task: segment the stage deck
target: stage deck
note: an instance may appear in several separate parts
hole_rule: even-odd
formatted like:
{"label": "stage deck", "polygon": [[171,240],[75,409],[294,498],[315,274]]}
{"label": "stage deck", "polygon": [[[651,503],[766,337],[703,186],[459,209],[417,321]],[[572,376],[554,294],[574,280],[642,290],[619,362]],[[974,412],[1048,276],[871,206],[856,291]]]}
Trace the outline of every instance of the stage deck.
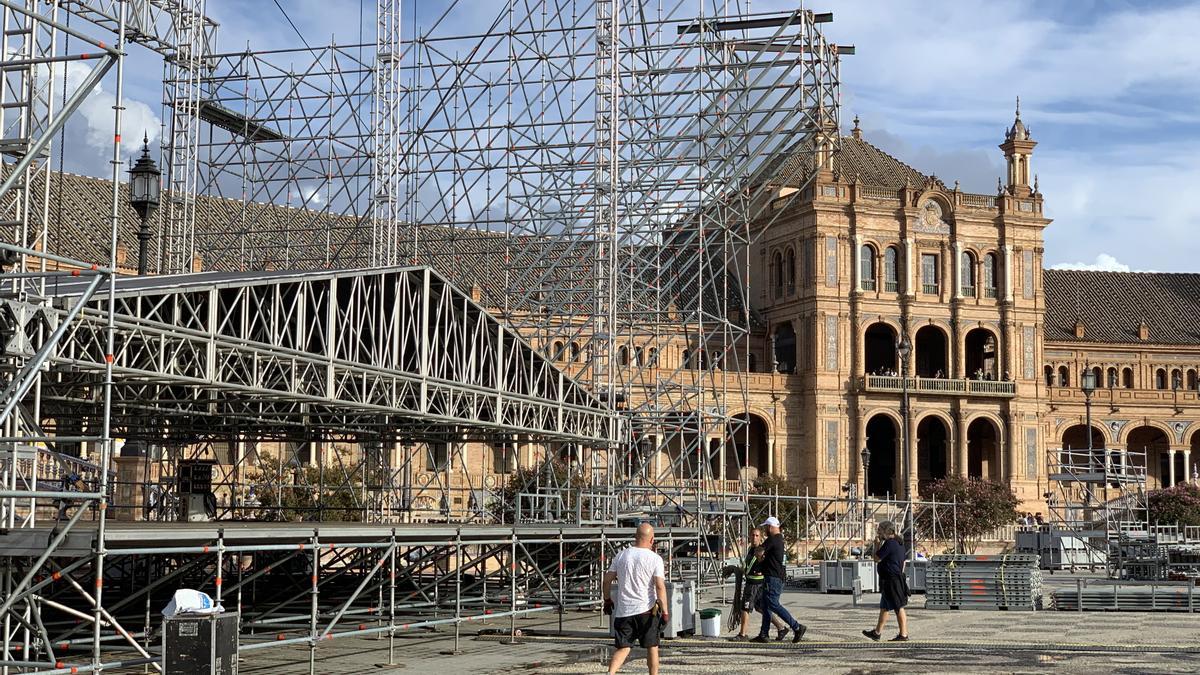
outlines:
{"label": "stage deck", "polygon": [[[563,526],[551,524],[507,525],[437,524],[369,524],[353,522],[275,522],[219,521],[203,523],[111,522],[106,523],[104,542],[109,554],[152,553],[158,548],[164,553],[189,553],[185,549],[192,548],[200,554],[206,546],[215,554],[218,543],[239,550],[308,546],[315,536],[321,545],[376,546],[389,544],[393,536],[401,546],[434,546],[451,544],[457,541],[467,544],[510,542],[512,536],[525,543],[557,541],[560,535],[567,541],[610,539],[627,540],[632,538],[635,529],[629,527]],[[53,535],[51,527],[34,527],[0,533],[0,557],[38,556],[44,552]],[[55,557],[79,557],[93,553],[98,530],[96,523],[78,523],[55,552]],[[658,540],[696,538],[695,528],[661,528],[655,532]]]}

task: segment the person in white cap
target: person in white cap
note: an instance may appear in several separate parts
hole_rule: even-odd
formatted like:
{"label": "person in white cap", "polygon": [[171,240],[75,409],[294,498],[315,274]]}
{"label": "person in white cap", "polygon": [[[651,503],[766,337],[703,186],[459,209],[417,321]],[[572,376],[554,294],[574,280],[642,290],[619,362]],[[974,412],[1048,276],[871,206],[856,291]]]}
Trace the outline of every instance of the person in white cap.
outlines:
{"label": "person in white cap", "polygon": [[782,605],[780,601],[785,576],[784,565],[784,543],[780,528],[780,522],[776,517],[770,516],[761,525],[767,529],[768,536],[764,545],[764,554],[762,572],[765,578],[765,586],[761,602],[762,623],[758,636],[752,642],[764,643],[769,641],[768,637],[772,616],[779,616],[793,631],[793,643],[799,642],[806,631],[806,627],[794,619]]}

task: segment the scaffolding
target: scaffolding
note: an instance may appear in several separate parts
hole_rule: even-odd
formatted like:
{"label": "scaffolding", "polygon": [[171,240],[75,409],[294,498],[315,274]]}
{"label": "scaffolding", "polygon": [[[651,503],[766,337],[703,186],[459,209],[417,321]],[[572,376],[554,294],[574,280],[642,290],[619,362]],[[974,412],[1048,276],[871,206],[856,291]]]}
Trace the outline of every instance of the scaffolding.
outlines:
{"label": "scaffolding", "polygon": [[1096,561],[1104,562],[1110,576],[1117,578],[1157,578],[1165,567],[1165,554],[1160,551],[1149,524],[1146,481],[1147,477],[1146,450],[1074,449],[1068,447],[1048,453],[1049,461],[1048,474],[1050,490],[1047,496],[1049,515],[1048,535],[1061,542],[1085,544],[1086,548],[1078,549],[1079,560],[1062,561],[1065,566],[1093,566]]}
{"label": "scaffolding", "polygon": [[[510,526],[506,550],[486,536],[437,542],[443,574],[410,590],[423,598],[475,564],[482,584],[500,583],[516,616],[517,586],[547,582],[540,562],[513,572],[518,548],[578,540],[582,557],[601,562],[633,518],[671,522],[671,540],[692,539],[681,561],[700,580],[714,578],[748,511],[747,457],[733,450],[747,434],[749,337],[757,319],[749,303],[750,224],[758,237],[808,188],[791,174],[828,165],[840,139],[840,53],[820,30],[833,16],[805,10],[751,13],[739,3],[584,0],[503,3],[484,31],[455,35],[460,2],[433,16],[419,3],[378,0],[376,42],[267,52],[220,53],[202,0],[3,0],[6,51],[0,109],[6,165],[0,197],[5,232],[5,353],[3,512],[8,531],[3,583],[4,669],[42,672],[63,659],[79,672],[154,662],[148,630],[128,631],[132,603],[107,601],[100,591],[145,578],[147,608],[177,579],[220,590],[226,573],[270,579],[275,552],[310,547],[311,603],[306,632],[271,644],[308,643],[313,651],[365,592],[383,593],[378,573],[396,560],[398,536],[420,539],[429,523]],[[166,192],[156,227],[154,279],[128,279],[116,274],[123,215],[119,181],[123,55],[135,44],[164,56]],[[50,147],[67,118],[114,65],[117,77],[109,227],[94,232],[103,265],[75,256],[77,242],[47,236],[55,174]],[[120,547],[121,518],[170,522],[195,509],[179,486],[199,463],[213,466],[205,517],[318,520],[322,531],[280,544],[258,529],[231,549],[222,532],[196,528],[188,545]],[[330,548],[334,579],[356,569],[358,585],[321,600],[322,540],[347,541],[348,558]],[[54,62],[95,59],[85,84],[54,106]],[[473,443],[494,447],[505,470],[484,478],[471,472]],[[393,635],[414,616],[377,602],[372,631]],[[557,540],[515,529],[532,520],[561,528]],[[437,597],[433,612],[456,603],[452,623],[466,621],[460,598]],[[80,17],[105,40],[58,20]],[[105,661],[111,648],[138,652],[131,660]],[[216,546],[215,564],[185,560]],[[59,35],[95,51],[68,53]],[[561,569],[555,608],[568,607]],[[90,638],[65,623],[83,614]],[[588,586],[576,604],[595,604],[595,586]],[[63,655],[89,649],[90,663]]]}

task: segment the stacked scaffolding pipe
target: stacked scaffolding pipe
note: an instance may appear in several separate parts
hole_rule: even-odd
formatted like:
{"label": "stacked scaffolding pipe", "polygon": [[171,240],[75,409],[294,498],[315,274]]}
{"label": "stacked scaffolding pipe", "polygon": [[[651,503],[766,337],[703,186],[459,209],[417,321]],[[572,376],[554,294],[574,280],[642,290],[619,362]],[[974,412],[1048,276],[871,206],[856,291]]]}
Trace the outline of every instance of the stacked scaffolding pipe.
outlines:
{"label": "stacked scaffolding pipe", "polygon": [[1013,554],[1009,555],[948,555],[934,556],[929,562],[926,579],[926,608],[935,609],[1021,610],[1034,610],[1042,608],[1041,572],[1039,568],[1039,558],[1035,555]]}

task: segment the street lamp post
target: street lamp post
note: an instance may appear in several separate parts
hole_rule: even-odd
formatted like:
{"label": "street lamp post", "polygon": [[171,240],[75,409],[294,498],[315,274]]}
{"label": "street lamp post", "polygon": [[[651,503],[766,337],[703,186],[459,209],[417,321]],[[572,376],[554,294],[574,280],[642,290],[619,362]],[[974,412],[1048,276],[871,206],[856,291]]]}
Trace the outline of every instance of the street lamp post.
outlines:
{"label": "street lamp post", "polygon": [[900,339],[895,348],[899,357],[902,387],[901,416],[902,420],[901,439],[902,468],[904,484],[904,493],[908,501],[907,516],[905,528],[909,541],[909,558],[915,560],[916,534],[914,530],[915,522],[913,510],[913,496],[911,488],[910,473],[912,468],[909,461],[909,438],[908,434],[909,420],[908,369],[908,357],[911,352],[912,347],[905,333]]}
{"label": "street lamp post", "polygon": [[142,154],[130,169],[129,196],[130,204],[140,218],[140,224],[137,236],[139,244],[138,261],[138,275],[145,275],[147,271],[147,249],[150,238],[149,219],[160,203],[161,184],[160,179],[161,173],[150,155],[148,144],[148,137],[144,136]]}
{"label": "street lamp post", "polygon": [[[868,494],[868,473],[871,453],[868,447],[865,444],[860,453],[863,476],[862,479],[862,493],[864,497]],[[869,437],[867,440],[869,443]]]}
{"label": "street lamp post", "polygon": [[896,348],[900,363],[900,369],[902,384],[902,398],[900,411],[902,420],[901,437],[901,462],[904,485],[903,495],[911,499],[910,480],[908,428],[909,424],[909,399],[907,374],[908,376],[908,357],[911,352],[911,344],[905,334],[898,342]]}
{"label": "street lamp post", "polygon": [[1085,406],[1088,459],[1090,465],[1094,461],[1093,434],[1091,418],[1091,400],[1096,388],[1096,379],[1095,374],[1088,363],[1086,362],[1080,381],[1081,385],[1081,389],[1085,397]]}

